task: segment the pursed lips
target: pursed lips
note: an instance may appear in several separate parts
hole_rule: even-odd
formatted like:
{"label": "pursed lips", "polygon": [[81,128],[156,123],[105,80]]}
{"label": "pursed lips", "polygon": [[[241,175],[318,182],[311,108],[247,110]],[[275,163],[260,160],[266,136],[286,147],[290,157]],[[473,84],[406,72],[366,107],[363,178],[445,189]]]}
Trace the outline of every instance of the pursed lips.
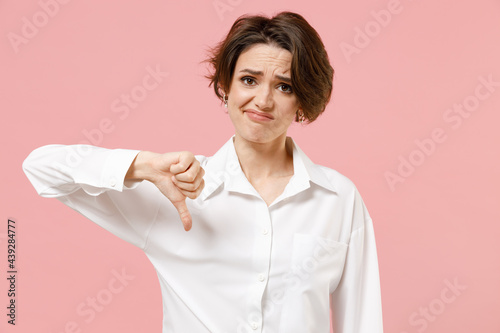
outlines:
{"label": "pursed lips", "polygon": [[252,113],[257,115],[260,116],[265,117],[269,119],[274,119],[274,117],[270,114],[264,112],[260,112],[252,109],[246,109],[248,110],[244,110],[244,112]]}

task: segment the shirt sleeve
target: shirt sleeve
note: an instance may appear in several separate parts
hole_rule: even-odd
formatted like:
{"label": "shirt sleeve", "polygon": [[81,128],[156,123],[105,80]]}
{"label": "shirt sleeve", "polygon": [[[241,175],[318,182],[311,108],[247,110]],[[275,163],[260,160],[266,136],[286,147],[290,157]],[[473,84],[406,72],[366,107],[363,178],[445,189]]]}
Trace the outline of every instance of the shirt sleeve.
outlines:
{"label": "shirt sleeve", "polygon": [[144,249],[146,245],[149,230],[156,216],[159,205],[159,192],[154,185],[149,182],[125,180],[125,176],[129,168],[139,151],[122,149],[108,149],[87,145],[48,145],[36,149],[25,159],[22,166],[26,175],[40,196],[50,198],[56,198],[68,206],[110,232],[132,244]]}
{"label": "shirt sleeve", "polygon": [[383,328],[381,294],[377,254],[373,224],[366,208],[357,190],[353,212],[352,230],[347,252],[343,275],[336,289],[330,296],[333,320],[334,333],[383,333]]}

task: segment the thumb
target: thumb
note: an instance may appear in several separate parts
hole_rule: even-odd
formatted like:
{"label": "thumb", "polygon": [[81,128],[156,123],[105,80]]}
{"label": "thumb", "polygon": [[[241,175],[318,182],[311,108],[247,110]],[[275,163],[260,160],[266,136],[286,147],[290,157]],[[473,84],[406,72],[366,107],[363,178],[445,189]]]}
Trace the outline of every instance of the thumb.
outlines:
{"label": "thumb", "polygon": [[184,226],[185,231],[189,231],[191,229],[192,225],[192,218],[186,204],[185,199],[179,201],[173,202],[174,207],[176,208],[178,212],[182,222]]}

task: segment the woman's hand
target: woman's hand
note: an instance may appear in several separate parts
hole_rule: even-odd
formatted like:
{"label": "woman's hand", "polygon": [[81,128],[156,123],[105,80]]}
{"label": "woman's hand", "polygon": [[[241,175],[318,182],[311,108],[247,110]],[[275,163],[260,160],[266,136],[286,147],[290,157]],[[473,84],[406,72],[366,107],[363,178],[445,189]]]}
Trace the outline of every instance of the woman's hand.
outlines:
{"label": "woman's hand", "polygon": [[192,226],[192,219],[185,202],[186,197],[193,199],[197,198],[203,189],[204,185],[203,177],[205,173],[199,162],[190,151],[174,152],[161,154],[145,151],[141,151],[135,158],[128,171],[125,179],[132,179],[147,180],[155,184],[158,188],[172,203],[177,210],[186,231],[190,230]]}

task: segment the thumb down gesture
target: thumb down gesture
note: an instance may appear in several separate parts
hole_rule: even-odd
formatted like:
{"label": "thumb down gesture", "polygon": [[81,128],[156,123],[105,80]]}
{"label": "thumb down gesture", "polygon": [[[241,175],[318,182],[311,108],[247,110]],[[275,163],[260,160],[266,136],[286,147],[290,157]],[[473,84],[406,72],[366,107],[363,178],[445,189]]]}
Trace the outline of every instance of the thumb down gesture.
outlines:
{"label": "thumb down gesture", "polygon": [[192,228],[192,218],[186,204],[186,198],[194,199],[198,197],[204,187],[204,182],[203,177],[205,173],[199,162],[191,152],[186,151],[165,153],[163,154],[141,151],[132,164],[126,176],[126,179],[145,179],[155,184],[162,194],[166,196],[172,203],[177,210],[185,230],[188,231]]}

